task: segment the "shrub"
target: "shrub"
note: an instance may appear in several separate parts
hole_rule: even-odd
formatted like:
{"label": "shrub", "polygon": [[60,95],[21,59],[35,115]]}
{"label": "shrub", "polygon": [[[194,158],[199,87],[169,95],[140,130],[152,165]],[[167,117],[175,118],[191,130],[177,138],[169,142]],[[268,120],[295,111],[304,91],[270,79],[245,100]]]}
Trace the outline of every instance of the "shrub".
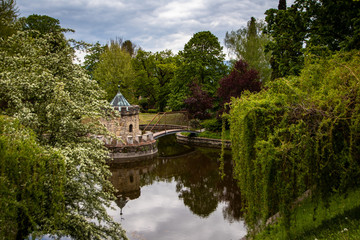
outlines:
{"label": "shrub", "polygon": [[208,131],[217,132],[221,132],[222,125],[221,120],[219,121],[219,120],[215,118],[211,119],[203,120],[200,125]]}
{"label": "shrub", "polygon": [[156,113],[159,111],[156,109],[148,109],[147,112],[150,113]]}

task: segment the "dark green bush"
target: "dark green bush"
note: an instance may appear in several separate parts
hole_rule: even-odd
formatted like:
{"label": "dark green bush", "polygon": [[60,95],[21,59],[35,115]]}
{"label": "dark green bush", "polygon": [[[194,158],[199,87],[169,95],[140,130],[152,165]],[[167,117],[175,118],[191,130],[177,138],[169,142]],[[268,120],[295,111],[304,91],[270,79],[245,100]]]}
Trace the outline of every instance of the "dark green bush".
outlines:
{"label": "dark green bush", "polygon": [[201,126],[207,130],[209,131],[216,132],[221,132],[222,124],[222,122],[215,118],[211,119],[204,120],[201,122]]}
{"label": "dark green bush", "polygon": [[159,111],[156,109],[148,109],[147,112],[150,113],[156,113]]}
{"label": "dark green bush", "polygon": [[148,100],[149,99],[143,98],[139,100],[138,103],[140,107],[143,111],[147,111],[149,107]]}

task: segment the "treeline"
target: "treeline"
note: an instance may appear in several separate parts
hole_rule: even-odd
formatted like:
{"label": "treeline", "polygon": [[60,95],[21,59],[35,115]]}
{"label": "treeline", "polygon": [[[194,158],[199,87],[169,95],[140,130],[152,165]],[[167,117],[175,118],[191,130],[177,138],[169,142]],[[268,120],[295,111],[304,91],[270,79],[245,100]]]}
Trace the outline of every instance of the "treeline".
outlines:
{"label": "treeline", "polygon": [[131,103],[140,105],[143,111],[168,111],[187,110],[193,118],[204,119],[222,116],[224,102],[229,102],[231,96],[240,96],[241,91],[248,90],[259,91],[261,84],[269,80],[271,75],[270,55],[264,52],[265,46],[271,39],[263,32],[264,22],[252,18],[246,27],[240,29],[236,32],[232,32],[226,35],[226,46],[231,50],[233,55],[242,60],[225,61],[225,55],[218,38],[208,31],[198,32],[184,45],[184,49],[175,55],[170,49],[153,53],[145,50],[137,46],[129,40],[116,39],[103,46],[98,43],[87,49],[88,53],[85,57],[83,66],[91,77],[96,80],[106,92],[105,98],[110,101],[117,91],[117,85],[121,85],[122,93]]}
{"label": "treeline", "polygon": [[[244,92],[241,97],[231,99],[229,120],[231,132],[233,159],[235,166],[235,177],[238,181],[245,207],[245,218],[251,235],[264,228],[268,219],[276,213],[280,213],[279,223],[283,228],[285,239],[294,239],[300,236],[291,236],[291,228],[296,224],[293,214],[294,204],[308,189],[311,193],[311,200],[315,205],[321,202],[328,206],[330,197],[337,193],[345,195],[350,190],[359,188],[360,178],[360,16],[360,3],[355,1],[332,1],[320,0],[304,1],[296,0],[291,7],[286,7],[286,1],[279,1],[279,8],[266,11],[266,21],[265,32],[271,37],[271,41],[265,46],[265,52],[270,52],[271,78],[258,93]],[[316,215],[316,207],[313,212],[305,213]]]}

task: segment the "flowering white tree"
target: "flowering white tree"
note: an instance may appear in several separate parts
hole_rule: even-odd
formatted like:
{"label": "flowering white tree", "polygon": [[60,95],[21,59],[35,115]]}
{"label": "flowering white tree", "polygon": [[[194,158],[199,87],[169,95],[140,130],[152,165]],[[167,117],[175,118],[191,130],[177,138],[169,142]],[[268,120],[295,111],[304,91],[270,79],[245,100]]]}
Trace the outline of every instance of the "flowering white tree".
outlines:
{"label": "flowering white tree", "polygon": [[[59,216],[57,212],[56,225],[49,211],[46,220],[40,221],[24,230],[23,239],[28,234],[50,234],[60,236],[70,236],[76,239],[126,239],[125,233],[117,223],[107,214],[106,209],[114,198],[112,184],[107,180],[110,173],[106,164],[108,152],[98,140],[89,138],[90,134],[97,134],[101,129],[96,123],[98,118],[103,115],[108,106],[107,102],[101,100],[102,92],[95,81],[90,79],[81,67],[72,63],[74,52],[61,33],[51,33],[39,34],[31,31],[19,31],[6,39],[0,39],[0,114],[16,118],[23,125],[33,130],[40,145],[48,151],[56,151],[63,157],[65,164],[65,179],[61,190],[65,200],[51,204],[63,204],[63,211]],[[51,177],[51,168],[43,177]],[[44,225],[51,225],[52,229],[45,228]]]}

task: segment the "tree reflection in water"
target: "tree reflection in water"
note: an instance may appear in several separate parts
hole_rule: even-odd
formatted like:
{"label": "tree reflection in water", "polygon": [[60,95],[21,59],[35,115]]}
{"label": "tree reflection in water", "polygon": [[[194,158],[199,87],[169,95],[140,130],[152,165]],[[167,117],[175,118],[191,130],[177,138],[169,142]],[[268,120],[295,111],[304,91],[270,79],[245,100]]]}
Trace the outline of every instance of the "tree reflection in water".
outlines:
{"label": "tree reflection in water", "polygon": [[222,211],[224,219],[230,222],[239,221],[241,218],[241,207],[240,203],[241,195],[236,183],[232,177],[232,171],[231,156],[228,152],[225,157],[225,170],[226,176],[221,180],[219,173],[219,165],[217,161],[219,154],[219,150],[200,148],[195,149],[190,147],[177,144],[174,140],[174,136],[169,136],[162,139],[159,143],[159,150],[160,156],[151,158],[136,159],[132,159],[128,162],[116,160],[109,165],[112,172],[111,182],[118,191],[116,194],[118,198],[117,203],[121,210],[128,201],[140,197],[141,191],[141,187],[152,184],[155,182],[176,182],[176,191],[179,197],[183,202],[193,213],[200,217],[205,218],[216,210],[219,202],[226,202],[225,206]]}

